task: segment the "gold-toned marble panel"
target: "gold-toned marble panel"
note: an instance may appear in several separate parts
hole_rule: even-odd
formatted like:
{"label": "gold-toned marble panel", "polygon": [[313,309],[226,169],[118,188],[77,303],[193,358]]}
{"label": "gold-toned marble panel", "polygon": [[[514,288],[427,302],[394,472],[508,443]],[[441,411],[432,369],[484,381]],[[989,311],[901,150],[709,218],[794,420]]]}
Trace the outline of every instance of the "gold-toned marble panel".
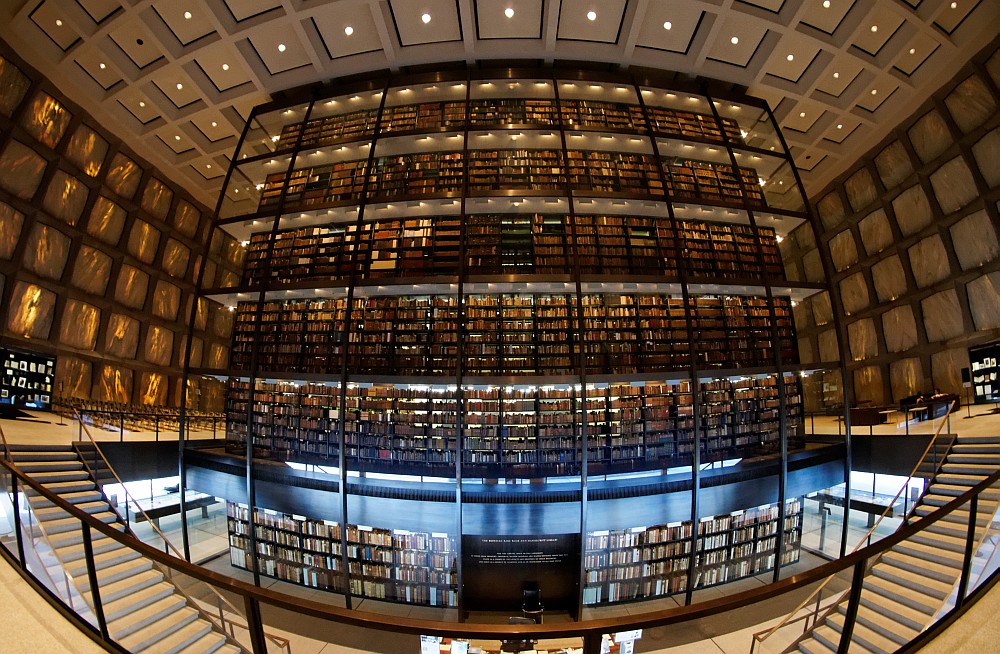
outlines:
{"label": "gold-toned marble panel", "polygon": [[967,348],[960,348],[937,352],[931,355],[932,382],[935,388],[942,392],[964,396],[965,390],[962,383],[961,370],[970,366]]}
{"label": "gold-toned marble panel", "polygon": [[125,315],[112,313],[109,319],[105,342],[105,351],[110,355],[125,359],[135,359],[138,345],[140,325],[138,321]]}
{"label": "gold-toned marble panel", "polygon": [[882,150],[875,158],[875,164],[879,175],[886,189],[892,189],[909,177],[913,172],[913,166],[904,146],[900,141],[895,141]]}
{"label": "gold-toned marble panel", "polygon": [[906,276],[900,258],[895,254],[880,261],[873,265],[871,271],[877,298],[879,302],[890,302],[903,295],[906,291]]}
{"label": "gold-toned marble panel", "polygon": [[92,364],[88,361],[65,355],[60,355],[56,361],[54,387],[54,396],[61,397],[90,399],[92,383]]}
{"label": "gold-toned marble panel", "polygon": [[196,234],[200,223],[201,213],[194,205],[181,199],[177,204],[173,217],[173,224],[176,229],[184,235],[192,239]]}
{"label": "gold-toned marble panel", "polygon": [[120,270],[116,284],[115,293],[115,298],[118,302],[135,309],[142,309],[145,301],[149,280],[149,276],[135,267],[125,264]]}
{"label": "gold-toned marble panel", "polygon": [[813,299],[811,297],[794,304],[792,310],[793,318],[796,330],[800,331],[808,328],[813,325],[813,312],[812,303]]}
{"label": "gold-toned marble panel", "polygon": [[92,247],[83,245],[78,252],[71,277],[71,283],[78,288],[92,294],[101,296],[105,294],[111,276],[112,262],[110,256]]}
{"label": "gold-toned marble panel", "polygon": [[227,340],[231,337],[235,314],[223,306],[214,304],[211,311],[212,319],[212,331],[213,335],[220,339]]}
{"label": "gold-toned marble panel", "polygon": [[880,252],[893,243],[893,237],[891,227],[884,208],[879,208],[869,214],[859,222],[859,231],[865,252],[870,255]]}
{"label": "gold-toned marble panel", "polygon": [[800,363],[805,364],[813,363],[818,361],[816,344],[813,338],[807,337],[798,338],[798,348]]}
{"label": "gold-toned marble panel", "polygon": [[202,411],[220,412],[224,410],[224,407],[226,391],[224,383],[216,379],[203,377],[199,380],[198,409]]}
{"label": "gold-toned marble panel", "polygon": [[155,259],[161,235],[160,231],[156,229],[148,223],[141,220],[136,219],[133,223],[127,244],[127,251],[138,260],[148,264],[152,263]]}
{"label": "gold-toned marble panel", "polygon": [[93,394],[94,400],[129,404],[132,400],[133,371],[122,367],[106,365],[101,369]]}
{"label": "gold-toned marble panel", "polygon": [[948,277],[950,270],[947,254],[940,235],[935,234],[920,241],[909,248],[908,255],[913,276],[918,288],[925,288]]}
{"label": "gold-toned marble panel", "polygon": [[833,321],[833,314],[831,298],[827,291],[823,291],[812,296],[812,305],[814,321],[817,326],[828,324]]}
{"label": "gold-toned marble panel", "polygon": [[175,320],[180,307],[181,292],[180,288],[164,280],[158,280],[155,286],[152,301],[152,311],[153,315],[169,320]]}
{"label": "gold-toned marble panel", "polygon": [[26,131],[42,144],[53,150],[67,129],[72,116],[64,106],[46,93],[39,91],[32,100],[30,105],[24,114],[21,123]]}
{"label": "gold-toned marble panel", "polygon": [[24,200],[31,200],[36,193],[46,167],[46,160],[27,146],[16,140],[11,139],[0,155],[0,186],[17,197]]}
{"label": "gold-toned marble panel", "polygon": [[877,201],[878,195],[877,187],[871,174],[867,168],[862,168],[848,178],[845,182],[844,187],[850,204],[854,212],[860,211]]}
{"label": "gold-toned marble panel", "polygon": [[222,369],[226,367],[228,362],[228,348],[218,343],[210,345],[207,367],[211,369]]}
{"label": "gold-toned marble panel", "polygon": [[971,312],[976,330],[980,331],[1000,328],[1000,272],[992,272],[971,281],[966,286]]}
{"label": "gold-toned marble panel", "polygon": [[890,310],[882,314],[882,328],[887,350],[891,352],[902,352],[915,347],[918,343],[918,339],[916,323],[912,309],[908,304]]}
{"label": "gold-toned marble panel", "polygon": [[17,337],[27,338],[48,339],[52,327],[56,298],[56,294],[48,290],[27,282],[17,281],[14,286],[8,311],[8,331]]}
{"label": "gold-toned marble panel", "polygon": [[159,326],[152,325],[148,327],[144,348],[144,359],[149,363],[161,366],[170,366],[174,337],[174,333],[170,330]]}
{"label": "gold-toned marble panel", "polygon": [[68,299],[64,307],[60,328],[59,337],[60,344],[83,350],[93,350],[96,345],[98,331],[100,323],[100,312],[97,307],[75,299]]}
{"label": "gold-toned marble panel", "polygon": [[201,331],[205,331],[207,327],[208,313],[208,301],[203,298],[199,298],[197,301],[197,306],[195,316],[195,329]]}
{"label": "gold-toned marble panel", "polygon": [[183,278],[186,272],[190,258],[190,249],[175,239],[169,238],[164,248],[162,266],[165,272],[175,278]]}
{"label": "gold-toned marble panel", "polygon": [[879,406],[886,404],[884,383],[881,368],[878,366],[866,366],[866,367],[855,370],[853,375],[854,379],[854,391],[857,402],[867,402]]}
{"label": "gold-toned marble panel", "polygon": [[219,288],[231,288],[239,285],[240,278],[238,274],[228,269],[220,269],[218,285]]}
{"label": "gold-toned marble panel", "polygon": [[812,282],[822,281],[825,277],[821,258],[818,249],[813,249],[804,254],[802,260],[803,270],[806,280]]}
{"label": "gold-toned marble panel", "polygon": [[168,390],[168,378],[164,375],[157,373],[147,372],[143,372],[140,377],[139,395],[138,400],[140,404],[148,406],[165,406],[167,402]]}
{"label": "gold-toned marble panel", "polygon": [[971,171],[963,158],[959,155],[943,165],[930,175],[930,181],[935,195],[944,214],[949,214],[967,205],[978,197],[978,192]]}
{"label": "gold-toned marble panel", "polygon": [[975,144],[972,149],[977,166],[988,186],[994,188],[1000,185],[1000,165],[996,162],[1000,162],[1000,127],[988,133]]}
{"label": "gold-toned marble panel", "polygon": [[104,183],[112,190],[119,195],[126,198],[132,198],[135,194],[141,179],[142,171],[136,163],[128,157],[119,152],[113,158]]}
{"label": "gold-toned marble panel", "polygon": [[58,169],[54,174],[47,188],[43,198],[42,205],[46,212],[70,225],[76,225],[85,207],[88,196],[88,188],[75,178]]}
{"label": "gold-toned marble panel", "polygon": [[13,255],[18,243],[23,225],[24,219],[24,214],[5,203],[0,202],[0,259],[9,260]]}
{"label": "gold-toned marble panel", "polygon": [[845,229],[831,239],[829,245],[831,257],[835,267],[838,272],[842,271],[854,264],[858,262],[858,252],[856,242],[853,234],[850,229]]}
{"label": "gold-toned marble panel", "polygon": [[55,229],[40,223],[35,223],[32,227],[27,240],[22,261],[24,267],[30,271],[42,277],[57,280],[61,278],[66,265],[71,241],[70,237]]}
{"label": "gold-toned marble panel", "polygon": [[[211,260],[207,260],[206,267],[204,275],[202,279],[202,288],[212,288],[216,287],[217,281],[216,283],[217,264]],[[200,256],[196,258],[196,262],[200,262],[204,259]],[[194,272],[195,279],[197,280],[197,269]]]}
{"label": "gold-toned marble panel", "polygon": [[141,202],[141,206],[146,212],[162,221],[166,220],[173,197],[173,191],[165,184],[152,176],[148,181],[142,195]]}
{"label": "gold-toned marble panel", "polygon": [[998,50],[986,61],[986,69],[992,79],[997,86],[1000,86],[1000,50]]}
{"label": "gold-toned marble panel", "polygon": [[969,270],[994,260],[1000,255],[1000,244],[992,222],[984,208],[967,216],[950,228],[951,236],[954,249],[962,270]]}
{"label": "gold-toned marble panel", "polygon": [[845,311],[849,315],[857,312],[869,306],[870,300],[868,289],[863,273],[859,272],[846,278],[840,282],[840,288],[841,296]]}
{"label": "gold-toned marble panel", "polygon": [[89,234],[110,245],[116,245],[119,241],[124,228],[126,213],[124,209],[104,196],[99,196],[95,202],[88,218],[86,229]]}
{"label": "gold-toned marble panel", "polygon": [[[196,368],[201,367],[204,349],[204,343],[202,339],[195,337],[191,340],[190,366]],[[182,335],[179,341],[179,347],[178,351],[179,365],[183,366],[186,352],[187,335]]]}
{"label": "gold-toned marble panel", "polygon": [[990,90],[981,78],[974,74],[957,85],[955,89],[945,99],[945,103],[953,119],[963,133],[968,133],[985,122],[997,112],[997,104]]}
{"label": "gold-toned marble panel", "polygon": [[892,362],[889,367],[891,388],[894,401],[898,401],[902,398],[916,394],[929,389],[925,388],[921,363],[919,358],[914,357]]}
{"label": "gold-toned marble panel", "polygon": [[238,267],[242,266],[245,255],[245,248],[231,236],[223,232],[224,236],[224,240],[223,255],[226,260]]}
{"label": "gold-toned marble panel", "polygon": [[851,356],[854,361],[874,358],[878,355],[877,338],[875,327],[872,319],[862,319],[849,324],[848,327],[848,337]]}
{"label": "gold-toned marble panel", "polygon": [[840,360],[840,355],[836,333],[834,329],[829,329],[818,334],[818,343],[819,355],[822,362],[834,362]]}
{"label": "gold-toned marble panel", "polygon": [[948,289],[925,298],[921,303],[921,309],[926,334],[929,342],[939,342],[958,337],[964,333],[963,316],[956,289]]}
{"label": "gold-toned marble panel", "polygon": [[941,154],[954,142],[944,120],[936,110],[932,110],[916,122],[908,132],[911,143],[921,161],[927,163]]}
{"label": "gold-toned marble panel", "polygon": [[790,236],[793,238],[785,240],[793,240],[802,251],[806,251],[817,247],[815,233],[810,222],[805,222],[793,231]]}
{"label": "gold-toned marble panel", "polygon": [[66,158],[77,166],[88,176],[95,177],[99,174],[109,148],[109,143],[95,131],[82,123],[75,131],[71,137],[65,151]]}
{"label": "gold-toned marble panel", "polygon": [[0,113],[10,117],[21,102],[30,86],[30,80],[24,73],[13,64],[4,58],[0,58]]}
{"label": "gold-toned marble panel", "polygon": [[916,185],[904,191],[895,198],[892,203],[898,226],[904,236],[909,236],[918,232],[931,223],[933,217],[928,198],[920,185]]}
{"label": "gold-toned marble panel", "polygon": [[823,225],[828,230],[836,228],[841,222],[846,214],[846,209],[839,193],[835,190],[830,192],[817,203],[816,207]]}
{"label": "gold-toned marble panel", "polygon": [[788,281],[796,282],[803,280],[800,263],[796,261],[784,260],[784,266],[785,276]]}

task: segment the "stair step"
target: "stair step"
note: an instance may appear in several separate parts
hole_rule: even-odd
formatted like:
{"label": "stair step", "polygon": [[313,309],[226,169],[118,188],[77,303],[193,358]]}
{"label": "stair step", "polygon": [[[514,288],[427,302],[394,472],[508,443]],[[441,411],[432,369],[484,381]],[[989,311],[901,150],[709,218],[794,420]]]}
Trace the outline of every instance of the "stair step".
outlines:
{"label": "stair step", "polygon": [[[55,482],[54,483],[44,482],[45,488],[51,492],[60,496],[69,493],[81,492],[96,489],[95,485],[85,474],[83,479],[79,480]],[[30,496],[38,494],[32,489],[27,489],[26,493]]]}
{"label": "stair step", "polygon": [[841,636],[841,632],[824,623],[813,630],[813,639],[809,644],[813,646],[806,649],[813,653],[837,652]]}
{"label": "stair step", "polygon": [[[56,556],[64,565],[84,559],[85,555],[85,550],[81,538],[77,542],[59,547],[54,547]],[[96,532],[92,532],[92,547],[95,558],[99,554],[108,553],[119,549],[131,551],[116,541],[105,536],[98,538]]]}
{"label": "stair step", "polygon": [[234,645],[228,643],[224,643],[217,651],[216,649],[216,654],[245,654],[242,649]]}
{"label": "stair step", "polygon": [[941,533],[925,530],[915,534],[907,540],[912,543],[918,543],[938,550],[939,555],[948,552],[963,556],[965,549],[965,541],[964,536],[956,537]]}
{"label": "stair step", "polygon": [[908,540],[898,543],[890,549],[894,552],[901,552],[923,560],[929,563],[939,563],[959,569],[964,558],[962,553],[939,549],[938,547],[921,542],[916,541],[914,537]]}
{"label": "stair step", "polygon": [[882,562],[918,575],[923,575],[935,581],[952,585],[959,576],[960,565],[945,565],[934,560],[929,560],[915,556],[903,551],[891,550],[882,555]]}
{"label": "stair step", "polygon": [[[967,527],[969,519],[969,511],[964,509],[957,509],[940,519],[937,524],[944,522],[959,524]],[[918,517],[923,517],[934,512],[939,507],[921,505],[916,508],[915,513]],[[979,510],[976,522],[977,527],[985,527],[989,520],[986,512]]]}
{"label": "stair step", "polygon": [[[52,506],[50,502],[48,507],[33,510],[37,520],[42,523],[64,519],[76,519],[71,517],[67,511],[59,507]],[[109,511],[109,504],[101,498],[99,501],[92,501],[73,505],[78,509],[91,515]]]}
{"label": "stair step", "polygon": [[26,455],[36,453],[40,454],[45,453],[66,453],[75,454],[71,445],[57,444],[46,445],[30,443],[12,443],[8,446],[10,451],[18,456]]}
{"label": "stair step", "polygon": [[[902,621],[897,619],[898,614],[894,611],[887,609],[879,609],[876,604],[873,609],[872,605],[861,604],[858,608],[857,621],[855,627],[855,634],[858,626],[863,626],[873,634],[877,634],[887,641],[895,643],[896,648],[909,642],[919,634],[920,629],[914,629],[910,620]],[[838,615],[844,617],[846,613],[846,603],[838,606]],[[876,646],[882,647],[882,645],[875,642]]]}
{"label": "stair step", "polygon": [[[36,511],[36,517],[42,525],[46,533],[51,537],[55,535],[69,531],[74,531],[79,532],[80,528],[80,521],[73,517],[55,518],[44,520],[38,516]],[[106,524],[115,524],[118,520],[118,514],[108,511],[91,513],[92,517]]]}
{"label": "stair step", "polygon": [[106,619],[109,623],[118,621],[127,616],[168,597],[175,596],[176,590],[172,585],[166,582],[161,581],[141,587],[132,586],[129,593],[125,596],[117,598],[113,600],[106,598],[102,588],[101,597]]}
{"label": "stair step", "polygon": [[[111,551],[99,553],[94,555],[95,566],[98,571],[123,563],[136,559],[141,558],[140,554],[134,550],[121,546],[116,549]],[[74,561],[72,565],[66,566],[71,576],[80,579],[87,577],[87,569],[86,562],[82,559]]]}
{"label": "stair step", "polygon": [[161,645],[163,641],[176,632],[183,629],[197,619],[198,613],[193,607],[184,606],[168,615],[163,619],[145,627],[119,640],[118,644],[128,651],[137,653],[156,645],[156,651],[159,653],[167,651]]}
{"label": "stair step", "polygon": [[870,574],[865,580],[864,585],[865,590],[877,596],[891,600],[926,615],[933,615],[941,605],[941,598],[926,594],[890,580]]}
{"label": "stair step", "polygon": [[120,641],[128,636],[167,618],[187,604],[184,597],[171,592],[156,600],[138,605],[132,610],[116,602],[116,610],[121,616],[113,621],[109,621],[108,628],[113,638]]}
{"label": "stair step", "polygon": [[38,460],[26,461],[15,461],[15,463],[21,471],[31,476],[35,476],[42,473],[51,472],[82,471],[85,468],[80,460],[66,459],[59,460],[37,461]]}
{"label": "stair step", "polygon": [[85,481],[92,481],[87,471],[79,470],[73,470],[71,471],[39,472],[30,474],[30,478],[48,488],[57,483],[67,483]]}
{"label": "stair step", "polygon": [[[855,651],[858,645],[876,654],[892,654],[899,648],[898,644],[878,632],[874,631],[861,621],[856,621],[852,634],[851,651]],[[843,632],[844,615],[836,612],[828,617],[826,622],[838,635]]]}
{"label": "stair step", "polygon": [[163,581],[163,574],[151,567],[139,570],[120,579],[106,583],[99,573],[100,595],[106,606],[120,599],[159,583]]}
{"label": "stair step", "polygon": [[972,435],[958,435],[955,442],[962,445],[969,444],[995,444],[1000,445],[1000,437],[994,436]]}
{"label": "stair step", "polygon": [[[928,493],[939,496],[949,496],[953,499],[969,491],[972,486],[983,480],[978,478],[967,485],[940,483],[934,482],[928,490]],[[1000,490],[994,489],[986,489],[980,495],[980,500],[994,501],[1000,497]]]}
{"label": "stair step", "polygon": [[812,634],[813,638],[808,638],[798,643],[798,650],[803,654],[836,654],[836,648],[828,645],[828,641],[817,636],[822,630],[828,630],[835,635],[832,639],[836,640],[836,633],[829,627],[823,625],[816,629]]}
{"label": "stair step", "polygon": [[[77,545],[82,547],[83,537],[81,528],[76,530],[66,531],[56,534],[48,534],[48,542],[57,552],[65,548]],[[91,540],[96,552],[99,544],[104,544],[115,541],[99,531],[91,529]]]}
{"label": "stair step", "polygon": [[[211,629],[195,641],[184,648],[184,651],[193,654],[210,654],[226,652],[225,648],[228,644],[226,638],[223,634]],[[237,652],[241,651],[237,648],[230,651]]]}
{"label": "stair step", "polygon": [[952,449],[951,456],[960,455],[993,455],[1000,456],[1000,444],[991,444],[987,443],[979,444],[968,444],[958,443]]}
{"label": "stair step", "polygon": [[201,639],[212,633],[212,627],[210,623],[204,620],[197,620],[186,625],[181,629],[173,633],[155,646],[153,650],[158,654],[178,654],[182,652],[198,652],[190,648]]}
{"label": "stair step", "polygon": [[[887,620],[912,630],[913,634],[900,644],[904,644],[923,629],[926,623],[930,622],[932,616],[885,596],[873,592],[866,587],[862,593],[859,611],[859,618],[866,610],[865,617],[873,622],[869,626],[874,629],[881,631],[880,626],[875,624],[876,616],[883,621]],[[894,624],[892,633],[896,635],[884,634],[889,638],[895,640],[897,636],[901,637]],[[846,611],[846,605],[841,605]]]}
{"label": "stair step", "polygon": [[943,601],[951,591],[952,584],[941,581],[921,573],[917,573],[891,564],[891,562],[884,559],[872,568],[871,579],[882,579],[900,588],[905,588],[916,593],[921,594],[938,601]]}
{"label": "stair step", "polygon": [[[94,489],[84,491],[67,493],[59,495],[63,500],[82,509],[81,505],[94,502],[101,501],[106,505],[103,501],[104,497],[101,491]],[[54,503],[48,499],[36,494],[31,494],[28,498],[31,506],[35,509],[36,513],[40,513],[44,508],[56,508]],[[57,509],[59,512],[63,509]]]}
{"label": "stair step", "polygon": [[967,490],[978,484],[988,477],[988,474],[964,474],[940,472],[934,481],[932,488],[942,485],[959,487],[963,487]]}
{"label": "stair step", "polygon": [[1000,468],[1000,457],[992,458],[988,459],[985,463],[975,462],[953,455],[949,455],[945,463],[942,467],[942,471],[946,473],[979,475],[988,476]]}
{"label": "stair step", "polygon": [[[151,561],[141,557],[134,557],[115,564],[99,568],[97,572],[99,587],[103,592],[105,588],[109,588],[113,585],[153,570]],[[90,593],[89,578],[84,567],[82,577],[76,577],[76,584],[81,593]]]}

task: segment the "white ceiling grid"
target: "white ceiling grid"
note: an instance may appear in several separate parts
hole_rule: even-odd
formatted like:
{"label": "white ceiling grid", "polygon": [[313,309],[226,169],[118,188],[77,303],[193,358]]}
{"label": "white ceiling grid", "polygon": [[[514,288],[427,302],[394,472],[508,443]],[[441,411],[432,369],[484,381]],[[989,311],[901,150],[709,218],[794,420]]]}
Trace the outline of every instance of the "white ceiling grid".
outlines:
{"label": "white ceiling grid", "polygon": [[602,62],[623,67],[636,65],[725,80],[742,85],[772,105],[810,194],[816,194],[923,101],[995,35],[1000,21],[1000,1],[984,0],[30,0],[15,10],[2,34],[21,55],[138,152],[210,206],[214,206],[228,162],[250,109],[282,90],[363,72],[443,62],[514,59]]}

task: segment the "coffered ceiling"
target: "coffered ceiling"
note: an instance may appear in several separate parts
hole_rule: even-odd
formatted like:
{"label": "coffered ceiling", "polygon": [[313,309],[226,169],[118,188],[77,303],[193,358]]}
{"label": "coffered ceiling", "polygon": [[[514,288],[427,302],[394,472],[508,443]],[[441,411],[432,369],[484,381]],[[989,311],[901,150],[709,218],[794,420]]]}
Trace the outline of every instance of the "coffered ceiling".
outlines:
{"label": "coffered ceiling", "polygon": [[1000,19],[999,0],[85,0],[0,0],[3,37],[72,99],[208,206],[214,206],[240,131],[253,106],[286,89],[372,70],[399,70],[442,62],[525,59],[544,62],[581,60],[620,66],[651,67],[734,82],[771,103],[811,196],[816,193],[894,127],[996,35]]}

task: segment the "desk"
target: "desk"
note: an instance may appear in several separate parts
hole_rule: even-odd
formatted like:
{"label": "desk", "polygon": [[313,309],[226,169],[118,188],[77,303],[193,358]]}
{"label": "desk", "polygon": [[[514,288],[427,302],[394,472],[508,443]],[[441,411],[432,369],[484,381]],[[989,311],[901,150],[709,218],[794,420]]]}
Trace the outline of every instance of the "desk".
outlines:
{"label": "desk", "polygon": [[[159,527],[159,518],[180,513],[180,498],[179,493],[172,493],[134,502],[145,514],[136,511],[135,521],[140,522],[145,520],[147,516],[154,526]],[[190,491],[185,494],[185,508],[189,510],[201,508],[203,518],[208,519],[208,507],[216,503],[217,499],[213,496],[198,492]]]}
{"label": "desk", "polygon": [[916,415],[918,421],[922,421],[928,411],[928,407],[924,406],[914,406],[906,409],[906,435],[908,435],[909,417],[910,413]]}
{"label": "desk", "polygon": [[[853,490],[850,502],[850,509],[864,512],[868,514],[867,527],[874,527],[876,516],[880,516],[888,508],[887,517],[893,517],[905,514],[906,505],[905,498],[901,495],[892,503],[894,497],[887,495],[865,491]],[[844,494],[842,490],[831,490],[830,492],[818,493],[810,497],[819,501],[820,512],[825,526],[826,514],[823,510],[826,504],[844,507]]]}

